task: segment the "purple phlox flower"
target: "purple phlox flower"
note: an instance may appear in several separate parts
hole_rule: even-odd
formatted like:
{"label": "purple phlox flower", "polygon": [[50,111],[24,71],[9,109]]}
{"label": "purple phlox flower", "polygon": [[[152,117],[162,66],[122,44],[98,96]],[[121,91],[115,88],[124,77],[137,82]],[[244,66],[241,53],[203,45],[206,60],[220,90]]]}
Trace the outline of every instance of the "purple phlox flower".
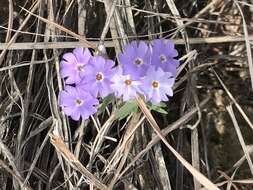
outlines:
{"label": "purple phlox flower", "polygon": [[89,90],[91,94],[95,97],[99,96],[104,97],[113,92],[112,91],[110,86],[111,84],[112,68],[115,64],[114,61],[108,59],[104,59],[104,58],[100,56],[97,56],[90,60],[90,64],[86,66],[85,71],[85,76],[82,81],[78,84],[76,85],[83,89]]}
{"label": "purple phlox flower", "polygon": [[135,78],[137,78],[141,77],[145,75],[148,68],[150,64],[150,49],[148,45],[143,41],[140,41],[139,43],[136,41],[134,41],[129,44],[125,46],[123,53],[120,53],[118,57],[123,69],[123,74],[129,74]]}
{"label": "purple phlox flower", "polygon": [[133,79],[133,77],[129,74],[124,75],[123,72],[123,70],[121,66],[119,66],[114,69],[114,74],[112,78],[112,80],[113,84],[111,86],[117,97],[119,97],[123,96],[123,101],[127,101],[131,99],[135,99],[138,91],[139,93],[140,91],[139,87],[141,83],[141,82],[137,80]]}
{"label": "purple phlox flower", "polygon": [[178,56],[178,53],[174,46],[174,44],[171,40],[159,39],[155,39],[154,41],[153,39],[152,47],[151,64],[155,66],[156,68],[161,67],[165,72],[169,72],[172,73],[173,76],[176,76],[177,68],[179,66],[179,62],[177,59],[173,59]]}
{"label": "purple phlox flower", "polygon": [[97,112],[97,110],[94,106],[98,105],[99,101],[87,92],[80,91],[78,88],[70,86],[65,86],[65,90],[61,91],[59,95],[59,104],[62,108],[63,112],[68,116],[69,116],[74,120],[79,120],[81,116],[83,118],[81,119],[86,119],[91,115]]}
{"label": "purple phlox flower", "polygon": [[70,84],[79,83],[83,77],[84,75],[84,68],[88,63],[92,56],[88,48],[77,48],[73,50],[73,53],[66,53],[63,55],[63,59],[60,64],[60,73],[62,78],[66,79],[65,82],[66,84]]}
{"label": "purple phlox flower", "polygon": [[142,80],[142,82],[141,89],[145,97],[146,101],[149,101],[154,104],[158,104],[162,101],[168,101],[168,99],[167,95],[169,96],[173,96],[173,92],[172,87],[174,83],[174,79],[171,74],[172,73],[165,72],[159,67],[158,69],[154,69],[156,68],[152,66],[148,69],[147,74]]}

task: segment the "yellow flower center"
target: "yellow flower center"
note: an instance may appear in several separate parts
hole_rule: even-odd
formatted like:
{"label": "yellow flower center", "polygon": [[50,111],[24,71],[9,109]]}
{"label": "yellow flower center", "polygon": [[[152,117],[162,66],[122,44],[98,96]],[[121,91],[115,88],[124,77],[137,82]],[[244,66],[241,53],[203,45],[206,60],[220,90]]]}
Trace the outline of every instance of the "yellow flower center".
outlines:
{"label": "yellow flower center", "polygon": [[158,88],[159,86],[159,85],[158,81],[155,81],[155,79],[152,83],[152,87],[154,88]]}
{"label": "yellow flower center", "polygon": [[84,101],[80,99],[76,99],[75,101],[76,105],[80,106],[81,105],[85,102]]}
{"label": "yellow flower center", "polygon": [[100,81],[104,78],[103,77],[102,73],[97,73],[96,76],[96,80]]}
{"label": "yellow flower center", "polygon": [[167,61],[167,59],[165,55],[163,54],[161,54],[159,58],[160,58],[161,63],[163,63]]}
{"label": "yellow flower center", "polygon": [[132,81],[128,79],[123,82],[128,86],[130,86],[132,82]]}
{"label": "yellow flower center", "polygon": [[138,64],[138,66],[143,64],[143,60],[140,58],[136,58],[134,62],[137,66]]}

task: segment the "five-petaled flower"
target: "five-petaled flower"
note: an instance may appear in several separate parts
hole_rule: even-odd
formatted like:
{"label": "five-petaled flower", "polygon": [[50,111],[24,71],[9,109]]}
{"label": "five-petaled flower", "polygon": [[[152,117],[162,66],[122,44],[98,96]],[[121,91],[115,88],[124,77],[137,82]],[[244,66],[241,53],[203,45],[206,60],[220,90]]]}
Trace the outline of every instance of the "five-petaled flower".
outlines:
{"label": "five-petaled flower", "polygon": [[88,90],[94,97],[100,96],[105,98],[108,94],[112,93],[111,85],[112,67],[114,66],[114,62],[111,60],[107,59],[107,60],[100,56],[97,56],[92,59],[91,59],[89,64],[86,66],[85,71],[85,76],[82,81],[78,84],[76,85],[78,86],[82,89]]}
{"label": "five-petaled flower", "polygon": [[112,78],[112,80],[113,84],[111,86],[117,97],[119,97],[123,96],[123,101],[127,101],[131,99],[135,99],[138,91],[139,93],[140,91],[139,87],[141,83],[133,78],[130,74],[126,74],[126,75],[123,74],[123,70],[121,66],[119,66],[115,68],[115,72]]}
{"label": "five-petaled flower", "polygon": [[149,101],[154,104],[158,104],[162,101],[168,101],[168,97],[166,96],[173,96],[173,92],[172,87],[174,84],[174,79],[171,74],[172,73],[164,72],[161,68],[155,69],[155,67],[150,67],[147,72],[147,74],[142,80],[142,82],[141,89],[145,97],[146,101]]}
{"label": "five-petaled flower", "polygon": [[70,84],[79,83],[82,79],[84,75],[85,68],[91,58],[92,57],[90,52],[89,49],[85,48],[77,48],[73,50],[73,53],[67,53],[63,55],[63,59],[60,64],[60,73],[62,78],[66,79],[65,82],[66,84]]}
{"label": "five-petaled flower", "polygon": [[148,45],[143,41],[137,42],[138,41],[134,41],[129,44],[125,46],[123,53],[120,53],[118,57],[121,64],[122,64],[123,70],[123,74],[129,74],[133,77],[138,79],[139,78],[145,76],[147,70],[150,64],[150,49]]}
{"label": "five-petaled flower", "polygon": [[67,116],[69,116],[74,120],[79,120],[81,116],[83,118],[81,119],[86,119],[91,115],[97,112],[96,106],[99,104],[99,101],[88,93],[88,92],[81,91],[79,88],[70,86],[65,86],[65,90],[61,91],[59,95],[59,104],[62,108],[64,112]]}
{"label": "five-petaled flower", "polygon": [[159,39],[154,39],[152,43],[151,66],[152,65],[153,65],[157,68],[161,67],[165,72],[170,72],[175,78],[176,74],[176,70],[179,65],[179,61],[176,59],[174,58],[178,56],[178,53],[174,46],[174,44],[171,40]]}

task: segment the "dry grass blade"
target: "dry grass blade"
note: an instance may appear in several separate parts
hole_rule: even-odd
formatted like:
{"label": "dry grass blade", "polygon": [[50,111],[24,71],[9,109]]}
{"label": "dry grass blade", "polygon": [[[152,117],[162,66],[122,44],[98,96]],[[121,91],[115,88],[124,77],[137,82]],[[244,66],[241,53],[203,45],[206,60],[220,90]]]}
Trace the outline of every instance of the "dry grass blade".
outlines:
{"label": "dry grass blade", "polygon": [[[14,43],[18,36],[19,32],[16,32],[8,42],[3,50],[0,55],[0,67],[2,64],[2,62],[9,46],[13,43]],[[18,29],[18,30],[22,30],[27,23],[30,18],[30,16],[27,16]],[[39,4],[39,1],[37,1],[35,5],[32,7],[31,12],[31,13],[35,11],[37,8]]]}
{"label": "dry grass blade", "polygon": [[85,39],[85,38],[66,28],[54,22],[44,18],[40,16],[35,14],[24,8],[21,8],[30,14],[36,17],[42,21],[48,24],[48,25],[58,29],[65,32],[66,33],[74,37],[75,37],[80,40],[81,43],[86,47],[87,47],[91,48],[96,49],[96,47]]}
{"label": "dry grass blade", "polygon": [[219,188],[208,179],[191,165],[170,145],[162,134],[155,120],[150,112],[146,106],[144,102],[141,98],[138,98],[137,101],[140,108],[146,117],[148,121],[154,130],[165,144],[173,154],[190,173],[205,187],[209,190],[219,190]]}
{"label": "dry grass blade", "polygon": [[87,126],[88,122],[83,120],[82,121],[77,130],[75,131],[74,140],[77,140],[77,142],[76,146],[74,150],[74,154],[78,159],[81,151],[82,142],[84,133],[84,132]]}
{"label": "dry grass blade", "polygon": [[5,40],[5,42],[8,42],[10,40],[11,36],[11,30],[13,26],[13,12],[14,14],[13,8],[13,4],[12,0],[8,0],[9,2],[9,12],[8,27],[7,32]]}
{"label": "dry grass blade", "polygon": [[[112,22],[113,17],[112,19],[116,6],[117,0],[114,0],[111,4],[110,1],[105,0],[104,2],[106,11],[107,11],[107,16],[104,28],[103,29],[102,33],[100,38],[101,38],[100,42],[103,42],[109,29],[110,25],[113,27],[114,27],[115,23],[114,24],[114,19]],[[117,34],[115,30],[115,27],[114,30],[111,31],[113,37],[117,36]]]}
{"label": "dry grass blade", "polygon": [[79,14],[78,21],[78,33],[81,35],[85,35],[86,18],[87,12],[87,11],[85,7],[85,1],[80,0],[76,1],[78,2],[78,16]]}
{"label": "dry grass blade", "polygon": [[[244,162],[246,160],[245,153],[233,166],[232,168],[237,168],[241,166]],[[247,152],[251,155],[253,152],[253,145],[248,145],[247,148]]]}
{"label": "dry grass blade", "polygon": [[237,171],[236,169],[232,174],[232,175],[230,178],[229,176],[225,177],[228,181],[226,190],[231,190],[232,185],[234,188],[235,186],[232,181],[234,178]]}
{"label": "dry grass blade", "polygon": [[44,139],[41,145],[37,151],[36,154],[35,158],[34,158],[32,163],[29,169],[29,171],[27,175],[26,176],[23,186],[24,187],[27,183],[32,174],[38,160],[43,150],[46,145],[47,142],[49,138],[49,134],[50,134],[53,128],[53,126],[52,124],[50,131],[49,129],[48,133]]}
{"label": "dry grass blade", "polygon": [[234,1],[234,2],[238,8],[242,17],[243,22],[243,26],[245,41],[246,49],[247,53],[248,63],[250,74],[252,88],[253,90],[253,68],[252,51],[250,45],[249,37],[248,32],[247,25],[245,21],[244,15],[240,6],[239,5],[237,0]]}
{"label": "dry grass blade", "polygon": [[166,0],[167,3],[176,21],[176,22],[179,27],[182,26],[183,26],[183,21],[180,19],[181,17],[177,8],[176,7],[176,6],[173,0]]}
{"label": "dry grass blade", "polygon": [[[215,7],[216,4],[220,3],[221,0],[212,0],[210,3],[197,13],[194,17],[194,18],[198,18],[203,14],[207,12],[209,10]],[[186,26],[191,24],[195,21],[190,21],[192,20],[189,21],[183,25]]]}
{"label": "dry grass blade", "polygon": [[[200,159],[199,144],[198,129],[196,126],[191,132],[191,142],[192,158],[192,163],[193,167],[197,169],[199,172],[200,168]],[[200,189],[201,187],[201,186],[194,177],[194,186],[196,190]],[[199,114],[199,111],[198,112]]]}
{"label": "dry grass blade", "polygon": [[243,180],[234,180],[231,182],[236,183],[249,184],[253,184],[253,179],[245,179]]}
{"label": "dry grass blade", "polygon": [[29,136],[27,137],[26,138],[21,145],[21,149],[20,147],[21,151],[23,148],[29,140],[33,139],[32,138],[40,133],[47,128],[53,125],[53,121],[51,117],[49,117],[49,118],[42,122],[35,130],[30,132]]}
{"label": "dry grass blade", "polygon": [[90,183],[101,189],[107,189],[106,185],[105,185],[99,181],[99,179],[86,169],[74,155],[75,154],[71,153],[65,144],[61,139],[61,138],[56,136],[52,134],[50,134],[50,141],[51,143],[55,148],[64,158],[74,169],[78,171],[88,179]]}
{"label": "dry grass blade", "polygon": [[226,107],[229,114],[231,118],[233,123],[239,140],[243,150],[249,166],[252,176],[253,176],[253,164],[249,154],[243,137],[239,126],[237,121],[233,110],[232,105],[230,105]]}
{"label": "dry grass blade", "polygon": [[222,86],[228,95],[229,97],[235,105],[238,110],[241,114],[245,120],[251,128],[252,129],[253,129],[253,125],[252,123],[241,107],[237,102],[226,86],[217,73],[213,70],[212,70],[216,76]]}
{"label": "dry grass blade", "polygon": [[118,145],[114,154],[105,168],[103,172],[104,173],[110,173],[107,171],[109,171],[114,168],[113,167],[115,164],[116,166],[119,161],[120,155],[124,152],[124,148],[132,136],[134,136],[134,134],[136,131],[140,126],[143,122],[145,118],[146,117],[142,117],[136,125],[130,125],[130,127],[128,127],[123,139]]}
{"label": "dry grass blade", "polygon": [[5,162],[1,160],[1,163],[0,163],[4,169],[5,168],[9,173],[13,174],[15,180],[16,178],[19,183],[21,187],[23,185],[23,181],[24,181],[21,175],[18,170],[17,166],[15,165],[15,161],[14,157],[8,148],[2,141],[0,138],[0,151],[1,155],[2,155],[8,159],[9,163],[9,164],[12,168],[12,170],[4,163]]}
{"label": "dry grass blade", "polygon": [[113,189],[114,186],[118,179],[119,179],[120,173],[122,169],[125,164],[128,157],[129,152],[132,147],[133,140],[134,135],[132,135],[129,139],[128,137],[128,133],[131,132],[132,128],[135,128],[136,125],[138,125],[141,114],[141,113],[134,115],[131,120],[129,124],[128,131],[127,130],[127,135],[125,136],[127,140],[125,140],[125,137],[123,141],[124,143],[125,141],[123,151],[122,153],[123,155],[119,164],[114,174],[114,176],[111,181],[109,187],[109,189]]}
{"label": "dry grass blade", "polygon": [[[168,135],[171,132],[177,129],[188,121],[195,115],[198,110],[198,108],[192,108],[189,112],[184,115],[179,119],[161,131],[163,135],[164,136]],[[161,140],[159,136],[157,135],[152,138],[152,139],[148,144],[145,149],[144,149],[139,153],[138,154],[128,165],[121,174],[121,176],[125,174],[128,170],[128,169],[132,167],[136,161],[140,159],[146,153],[156,144]],[[208,97],[200,103],[200,107],[203,107],[208,102],[210,98]]]}
{"label": "dry grass blade", "polygon": [[14,171],[9,168],[6,163],[3,162],[5,161],[0,160],[0,164],[1,168],[3,168],[15,178],[19,183],[22,188],[22,189],[27,190],[32,190],[32,188],[30,186],[26,185],[25,186],[23,182],[24,180],[24,179]]}
{"label": "dry grass blade", "polygon": [[115,118],[115,112],[111,114],[111,115],[104,124],[98,133],[95,139],[92,147],[91,148],[90,158],[89,162],[88,167],[94,162],[96,156],[100,150],[101,147],[105,139],[105,137],[110,129],[113,122],[114,122]]}
{"label": "dry grass blade", "polygon": [[[74,41],[76,42],[39,42],[35,43],[25,42],[14,43],[10,44],[6,43],[0,43],[0,50],[6,50],[4,49],[13,50],[19,50],[40,49],[64,49],[81,47],[85,46],[83,42]],[[245,41],[245,38],[241,36],[240,37],[232,36],[218,36],[220,37],[216,37],[196,38],[189,38],[189,44],[210,44],[238,42],[242,42]],[[104,46],[107,47],[114,47],[115,45],[113,41],[107,40],[105,41],[104,42]],[[184,40],[180,39],[174,39],[173,42],[178,45],[181,45],[185,43]],[[89,42],[93,48],[99,45],[99,41],[91,40]],[[248,40],[249,40],[251,44],[253,41],[253,37],[249,36]],[[117,39],[121,39],[120,37]]]}
{"label": "dry grass blade", "polygon": [[117,13],[116,2],[117,4],[118,0],[103,0],[104,4],[107,15],[107,17],[105,25],[103,29],[103,32],[101,36],[101,40],[104,41],[105,36],[110,25],[111,36],[113,37],[114,46],[116,53],[120,53],[121,49],[120,42],[118,37],[120,34],[123,38],[123,35],[121,35],[123,30],[121,24],[122,23],[120,17],[119,19],[119,15]]}

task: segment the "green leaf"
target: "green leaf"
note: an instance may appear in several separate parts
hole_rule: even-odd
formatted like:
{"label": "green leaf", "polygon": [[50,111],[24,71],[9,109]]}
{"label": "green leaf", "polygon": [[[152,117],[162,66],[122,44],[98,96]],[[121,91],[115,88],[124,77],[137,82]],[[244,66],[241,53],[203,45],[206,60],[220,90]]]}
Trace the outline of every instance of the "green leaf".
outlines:
{"label": "green leaf", "polygon": [[156,106],[164,108],[167,107],[166,103],[162,102],[161,102]]}
{"label": "green leaf", "polygon": [[160,105],[151,105],[150,108],[151,110],[164,114],[168,114],[168,112],[162,108],[166,107],[166,104],[162,103],[158,104]]}
{"label": "green leaf", "polygon": [[123,119],[132,113],[136,113],[138,110],[138,106],[136,102],[137,101],[129,101],[127,102],[120,108],[116,114],[116,119],[121,120]]}
{"label": "green leaf", "polygon": [[107,96],[107,97],[103,99],[103,101],[100,105],[98,111],[98,115],[104,112],[105,109],[107,105],[111,103],[113,99],[113,95],[111,95]]}

